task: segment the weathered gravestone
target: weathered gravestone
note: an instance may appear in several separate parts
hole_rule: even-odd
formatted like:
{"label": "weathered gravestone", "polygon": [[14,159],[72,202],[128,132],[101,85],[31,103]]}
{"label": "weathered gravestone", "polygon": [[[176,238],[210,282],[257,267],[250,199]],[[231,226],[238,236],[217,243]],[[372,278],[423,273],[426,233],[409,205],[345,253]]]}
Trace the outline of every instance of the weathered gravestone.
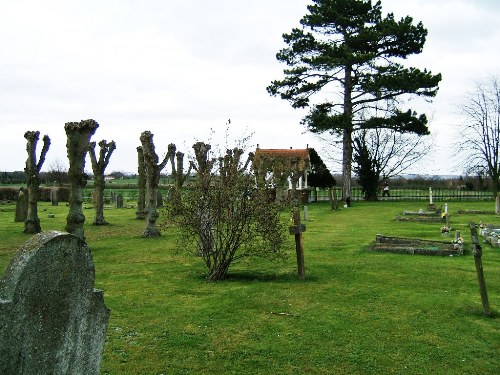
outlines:
{"label": "weathered gravestone", "polygon": [[109,316],[109,311],[104,304],[102,291],[94,290],[94,265],[90,250],[84,241],[79,237],[66,233],[51,231],[38,234],[27,241],[10,262],[0,282],[0,374],[80,374],[85,375],[98,374]]}
{"label": "weathered gravestone", "polygon": [[116,197],[116,208],[123,208],[123,195],[119,194]]}
{"label": "weathered gravestone", "polygon": [[50,190],[50,195],[51,205],[54,206],[58,206],[58,189],[56,188],[54,188]]}
{"label": "weathered gravestone", "polygon": [[29,196],[28,191],[23,188],[21,188],[18,194],[18,198],[16,202],[15,221],[16,222],[23,222],[27,219],[28,213]]}
{"label": "weathered gravestone", "polygon": [[116,202],[117,198],[117,194],[113,191],[111,191],[110,194],[110,201],[112,202]]}

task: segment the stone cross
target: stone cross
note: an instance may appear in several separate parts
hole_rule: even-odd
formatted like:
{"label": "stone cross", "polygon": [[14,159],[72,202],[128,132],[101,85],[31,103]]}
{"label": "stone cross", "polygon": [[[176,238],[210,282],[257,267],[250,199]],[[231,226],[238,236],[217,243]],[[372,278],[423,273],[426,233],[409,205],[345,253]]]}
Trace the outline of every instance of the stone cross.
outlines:
{"label": "stone cross", "polygon": [[90,249],[82,239],[71,234],[54,231],[38,233],[25,243],[10,262],[0,282],[0,374],[72,374],[98,375],[110,310],[104,305],[103,292],[94,289],[94,265]]}

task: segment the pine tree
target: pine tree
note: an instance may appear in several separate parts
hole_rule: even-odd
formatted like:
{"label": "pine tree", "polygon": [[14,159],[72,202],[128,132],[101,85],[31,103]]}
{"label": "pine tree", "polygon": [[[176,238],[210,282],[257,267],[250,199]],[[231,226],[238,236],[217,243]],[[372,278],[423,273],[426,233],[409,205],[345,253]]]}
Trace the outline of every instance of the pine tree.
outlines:
{"label": "pine tree", "polygon": [[426,39],[427,31],[420,22],[414,26],[412,18],[408,16],[396,21],[392,12],[382,18],[381,3],[362,0],[313,0],[313,4],[308,6],[309,13],[301,19],[302,28],[295,28],[288,34],[282,35],[287,46],[277,54],[277,59],[289,66],[284,71],[285,79],[273,81],[267,89],[271,95],[278,95],[283,99],[289,101],[294,108],[311,108],[308,114],[302,121],[309,131],[317,133],[329,132],[333,135],[342,137],[343,149],[342,173],[343,177],[343,199],[351,194],[351,168],[353,153],[353,133],[361,129],[387,128],[403,132],[428,133],[426,116],[409,109],[403,109],[399,100],[409,96],[435,97],[442,75],[411,67],[406,67],[397,61],[412,55],[421,53]]}

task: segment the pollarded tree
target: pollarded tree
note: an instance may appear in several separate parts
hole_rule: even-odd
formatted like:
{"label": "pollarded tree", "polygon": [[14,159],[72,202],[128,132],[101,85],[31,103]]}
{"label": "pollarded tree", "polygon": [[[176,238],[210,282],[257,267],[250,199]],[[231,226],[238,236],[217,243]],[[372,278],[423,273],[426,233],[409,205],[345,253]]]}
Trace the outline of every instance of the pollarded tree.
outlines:
{"label": "pollarded tree", "polygon": [[157,237],[161,235],[160,230],[156,227],[156,222],[158,218],[157,205],[157,195],[160,178],[160,173],[168,162],[170,154],[169,156],[168,152],[163,161],[159,164],[159,158],[155,151],[155,146],[153,142],[153,134],[148,131],[144,131],[140,137],[144,158],[146,174],[146,226],[142,236],[145,237]]}
{"label": "pollarded tree", "polygon": [[50,146],[50,138],[46,134],[43,138],[43,146],[38,163],[36,156],[36,147],[39,139],[40,133],[39,131],[28,131],[23,135],[27,140],[27,148],[28,156],[25,169],[27,187],[28,189],[28,209],[27,218],[25,221],[24,233],[35,234],[41,232],[41,227],[37,209],[37,205],[39,197],[40,175],[40,171],[43,165],[45,158]]}
{"label": "pollarded tree", "polygon": [[412,67],[408,69],[396,61],[421,52],[425,42],[427,31],[420,22],[414,26],[412,18],[408,16],[397,21],[391,13],[382,18],[381,3],[362,0],[313,0],[313,4],[308,6],[309,13],[301,19],[302,28],[294,28],[291,33],[282,35],[287,46],[277,54],[277,59],[288,65],[284,79],[273,81],[267,89],[271,95],[279,95],[282,99],[290,101],[293,108],[311,107],[309,113],[302,121],[310,131],[317,133],[329,132],[333,135],[342,137],[343,151],[342,164],[343,186],[343,199],[350,195],[353,146],[353,133],[360,129],[387,128],[403,132],[428,133],[426,116],[418,114],[411,109],[405,110],[399,107],[398,99],[410,95],[415,96],[432,97],[436,95],[441,75]]}
{"label": "pollarded tree", "polygon": [[104,218],[104,208],[105,170],[109,163],[110,158],[116,147],[115,141],[107,142],[103,140],[99,142],[100,149],[98,159],[96,155],[95,150],[96,142],[91,142],[88,149],[92,166],[94,177],[95,207],[95,212],[96,212],[93,224],[96,225],[107,225],[108,223]]}
{"label": "pollarded tree", "polygon": [[90,139],[100,125],[94,120],[90,119],[77,122],[70,122],[65,124],[65,131],[67,135],[67,154],[69,161],[69,169],[68,174],[70,182],[70,186],[69,207],[70,211],[67,217],[66,231],[79,237],[85,240],[83,223],[85,222],[85,217],[83,213],[83,190],[87,184],[88,176],[84,172],[85,160],[89,145]]}
{"label": "pollarded tree", "polygon": [[184,174],[184,153],[177,151],[175,144],[170,144],[168,147],[168,152],[171,164],[172,176],[174,180],[174,184],[171,197],[172,207],[173,205],[173,213],[180,213],[182,205],[182,197],[181,193],[182,187],[185,182],[190,175],[193,165],[194,164],[190,163],[187,173]]}
{"label": "pollarded tree", "polygon": [[474,92],[468,95],[460,106],[462,114],[464,120],[460,127],[460,136],[456,146],[459,155],[465,155],[464,163],[470,170],[474,170],[479,174],[486,174],[491,179],[494,197],[500,190],[500,82],[498,78],[492,77],[486,82],[478,83]]}

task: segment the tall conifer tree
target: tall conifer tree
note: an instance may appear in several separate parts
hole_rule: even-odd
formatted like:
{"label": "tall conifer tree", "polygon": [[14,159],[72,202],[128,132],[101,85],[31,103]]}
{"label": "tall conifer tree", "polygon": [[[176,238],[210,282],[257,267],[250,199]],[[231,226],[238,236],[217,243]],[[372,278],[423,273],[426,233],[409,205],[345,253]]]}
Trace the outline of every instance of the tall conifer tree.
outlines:
{"label": "tall conifer tree", "polygon": [[290,102],[293,108],[310,108],[309,114],[302,121],[309,131],[317,133],[329,132],[333,135],[342,137],[343,149],[342,173],[343,177],[343,199],[350,195],[353,146],[353,133],[360,129],[387,128],[403,132],[428,134],[427,117],[403,106],[403,100],[410,96],[435,97],[442,75],[402,65],[399,61],[411,55],[421,53],[426,39],[427,31],[420,22],[414,26],[412,17],[407,16],[397,21],[392,13],[382,18],[381,2],[361,0],[313,0],[313,4],[308,6],[308,13],[300,20],[302,28],[295,28],[288,34],[282,35],[287,46],[277,53],[277,59],[289,66],[284,71],[285,79],[273,81],[267,88],[268,92]]}

